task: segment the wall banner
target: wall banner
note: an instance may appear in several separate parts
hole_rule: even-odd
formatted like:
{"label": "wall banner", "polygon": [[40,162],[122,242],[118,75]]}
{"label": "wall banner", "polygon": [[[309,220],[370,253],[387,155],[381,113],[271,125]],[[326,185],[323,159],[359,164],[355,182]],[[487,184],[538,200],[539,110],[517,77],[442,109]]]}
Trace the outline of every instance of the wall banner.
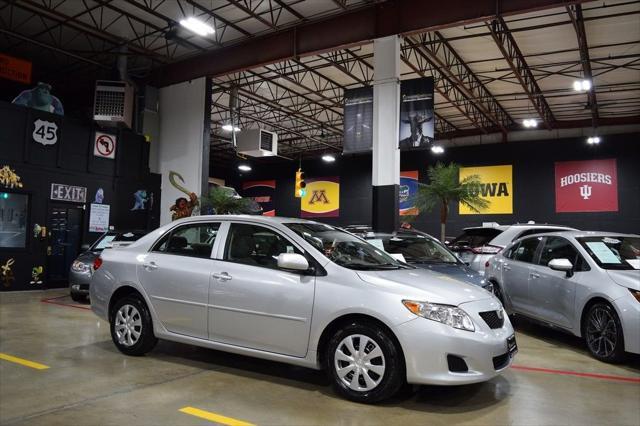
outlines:
{"label": "wall banner", "polygon": [[262,181],[252,181],[244,182],[242,187],[243,189],[243,197],[251,198],[262,207],[264,216],[275,216],[276,212],[274,199],[276,184],[276,180],[266,180]]}
{"label": "wall banner", "polygon": [[419,171],[405,171],[400,173],[399,202],[399,214],[402,216],[414,216],[419,214],[418,210],[415,206],[415,198],[418,188]]}
{"label": "wall banner", "polygon": [[16,81],[25,84],[31,84],[32,63],[28,61],[0,53],[0,78],[4,78]]}
{"label": "wall banner", "polygon": [[322,178],[306,178],[306,195],[301,198],[301,218],[307,218],[330,217],[339,217],[339,208],[340,190],[339,177],[326,177]]}
{"label": "wall banner", "polygon": [[490,206],[485,210],[480,213],[476,213],[466,206],[459,204],[459,215],[486,214],[513,214],[513,184],[512,165],[501,165],[499,166],[469,167],[460,167],[459,179],[461,180],[470,175],[479,175],[481,182],[480,188],[478,190],[482,198],[490,201]]}
{"label": "wall banner", "polygon": [[432,146],[434,139],[434,81],[432,77],[427,77],[401,81],[400,106],[399,141],[399,148],[402,150],[419,149],[427,149]]}
{"label": "wall banner", "polygon": [[344,153],[364,152],[372,150],[373,132],[373,87],[361,87],[363,88],[349,89],[344,91],[344,130],[343,147]]}
{"label": "wall banner", "polygon": [[606,159],[602,160],[555,162],[555,185],[556,213],[573,212],[618,212],[617,168],[615,159]]}

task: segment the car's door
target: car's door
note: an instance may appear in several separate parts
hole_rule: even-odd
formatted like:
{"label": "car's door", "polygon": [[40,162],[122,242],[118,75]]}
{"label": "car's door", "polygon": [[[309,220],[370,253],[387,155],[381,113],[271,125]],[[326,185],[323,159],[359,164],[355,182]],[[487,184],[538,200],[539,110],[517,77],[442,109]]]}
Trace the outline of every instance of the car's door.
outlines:
{"label": "car's door", "polygon": [[520,241],[515,249],[511,250],[507,259],[506,257],[502,265],[502,271],[503,289],[510,301],[513,309],[518,312],[528,313],[530,309],[530,301],[528,297],[528,292],[529,278],[531,267],[538,253],[538,249],[541,239],[540,237],[530,237]]}
{"label": "car's door", "polygon": [[220,225],[214,222],[199,222],[179,226],[159,240],[145,257],[138,270],[139,278],[162,324],[171,332],[206,339],[208,338],[208,302],[210,282],[213,264],[212,251]]}
{"label": "car's door", "polygon": [[[534,316],[538,318],[569,329],[574,325],[576,286],[588,269],[588,265],[580,255],[577,250],[568,239],[555,236],[545,238],[539,261],[532,267],[529,284],[529,293]],[[567,258],[574,266],[574,270],[571,274],[561,271],[555,271],[548,267],[550,260]]]}
{"label": "car's door", "polygon": [[315,288],[315,276],[278,269],[277,258],[280,253],[303,253],[302,249],[274,228],[256,224],[235,222],[224,225],[227,230],[224,245],[218,249],[218,258],[215,262],[210,298],[209,331],[211,340],[265,351],[300,357],[305,357],[307,351]]}

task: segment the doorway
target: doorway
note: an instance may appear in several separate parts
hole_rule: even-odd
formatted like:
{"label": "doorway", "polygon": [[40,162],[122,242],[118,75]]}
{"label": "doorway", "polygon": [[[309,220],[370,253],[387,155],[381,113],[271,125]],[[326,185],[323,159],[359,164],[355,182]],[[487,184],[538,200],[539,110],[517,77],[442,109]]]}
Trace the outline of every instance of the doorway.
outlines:
{"label": "doorway", "polygon": [[66,205],[54,204],[49,206],[49,210],[48,214],[49,220],[48,224],[50,232],[50,250],[48,254],[48,282],[54,284],[67,281],[70,267],[72,263],[79,254],[82,237],[83,211],[83,206],[79,205]]}

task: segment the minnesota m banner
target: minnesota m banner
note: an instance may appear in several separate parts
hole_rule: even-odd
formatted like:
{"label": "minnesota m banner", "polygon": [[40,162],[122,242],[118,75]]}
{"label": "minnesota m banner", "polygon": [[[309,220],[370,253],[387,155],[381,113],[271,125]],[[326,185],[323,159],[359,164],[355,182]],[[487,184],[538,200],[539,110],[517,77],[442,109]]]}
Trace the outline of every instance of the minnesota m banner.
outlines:
{"label": "minnesota m banner", "polygon": [[471,167],[460,167],[459,179],[461,180],[468,176],[476,174],[480,176],[481,184],[478,190],[482,198],[490,201],[489,207],[480,213],[476,213],[464,205],[459,204],[459,215],[482,214],[513,214],[513,190],[512,165],[501,165],[499,166]]}
{"label": "minnesota m banner", "polygon": [[340,190],[339,177],[326,177],[324,178],[310,178],[306,179],[306,195],[301,198],[301,218],[332,217],[339,217],[339,206]]}

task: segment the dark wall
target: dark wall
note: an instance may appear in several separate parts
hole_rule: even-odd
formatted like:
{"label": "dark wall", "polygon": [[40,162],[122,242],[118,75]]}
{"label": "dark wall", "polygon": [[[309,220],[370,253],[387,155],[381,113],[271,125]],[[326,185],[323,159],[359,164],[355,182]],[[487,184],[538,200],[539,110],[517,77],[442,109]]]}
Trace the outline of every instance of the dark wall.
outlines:
{"label": "dark wall", "polygon": [[[32,266],[45,265],[45,279],[48,261],[47,247],[51,245],[49,239],[34,238],[32,230],[35,224],[50,227],[49,211],[52,205],[77,207],[82,210],[82,228],[80,232],[81,243],[91,243],[99,237],[100,233],[89,232],[89,211],[98,187],[104,190],[104,204],[110,205],[110,215],[109,224],[118,229],[155,229],[159,224],[159,202],[150,209],[130,211],[134,204],[134,192],[142,189],[154,194],[155,201],[160,201],[160,176],[148,171],[149,145],[143,137],[128,130],[100,129],[91,121],[59,116],[6,103],[0,102],[0,168],[8,164],[19,175],[23,184],[21,189],[10,189],[0,186],[0,192],[16,192],[30,194],[30,211],[27,223],[27,249],[0,249],[0,263],[4,264],[9,257],[14,259],[13,271],[16,279],[9,288],[0,286],[4,290],[14,290],[40,288],[29,284]],[[51,183],[87,187],[87,203],[70,203],[50,200]],[[115,160],[95,157],[93,153],[93,137],[96,130],[108,131],[118,135]],[[58,142],[53,145],[43,145],[33,141],[32,134],[37,118],[58,124]],[[45,287],[58,285],[44,281]]]}
{"label": "dark wall", "polygon": [[[419,170],[421,183],[427,181],[427,167],[440,160],[446,163],[453,161],[463,166],[513,165],[513,215],[458,215],[458,205],[451,204],[446,234],[456,236],[464,227],[480,225],[484,222],[497,222],[503,224],[530,221],[569,225],[583,229],[640,233],[640,133],[605,137],[599,146],[586,145],[584,138],[543,141],[515,142],[452,148],[448,148],[443,155],[436,157],[428,151],[402,153],[401,171]],[[619,211],[602,213],[555,213],[554,162],[559,161],[602,159],[615,158],[617,162]],[[371,176],[371,155],[341,156],[334,164],[328,164],[318,159],[303,162],[302,167],[308,177],[341,176],[340,217],[323,219],[328,223],[341,225],[354,224],[370,224],[372,199]],[[300,202],[293,197],[293,181],[298,162],[282,160],[262,160],[252,162],[253,171],[247,174],[228,173],[222,177],[239,190],[243,181],[275,178],[277,182],[275,201],[277,216],[300,217]],[[435,235],[439,235],[439,212],[422,213],[414,222],[414,226]],[[217,171],[213,163],[211,172]]]}

